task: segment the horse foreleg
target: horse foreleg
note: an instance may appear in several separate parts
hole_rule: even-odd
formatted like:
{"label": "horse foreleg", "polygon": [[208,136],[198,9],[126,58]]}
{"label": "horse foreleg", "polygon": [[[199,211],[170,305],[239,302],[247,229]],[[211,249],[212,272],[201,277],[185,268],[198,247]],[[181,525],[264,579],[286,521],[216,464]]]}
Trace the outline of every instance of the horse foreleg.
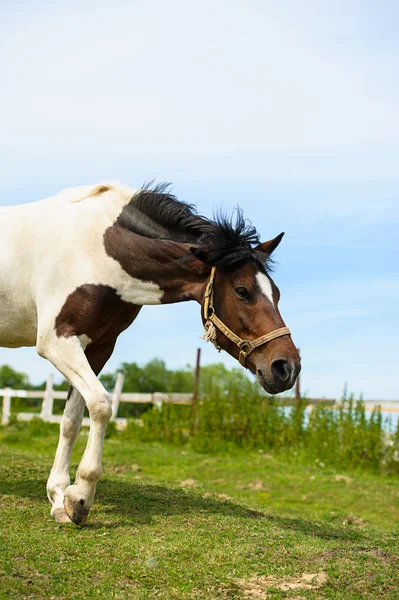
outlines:
{"label": "horse foreleg", "polygon": [[70,520],[64,509],[64,493],[70,482],[69,469],[70,459],[74,443],[79,432],[84,412],[85,403],[83,397],[76,389],[72,388],[72,392],[66,403],[66,404],[60,427],[60,437],[52,469],[47,484],[47,494],[52,506],[51,513],[57,522],[68,522]]}
{"label": "horse foreleg", "polygon": [[[87,445],[79,466],[74,484],[66,487],[64,497],[64,508],[69,518],[76,524],[85,523],[89,511],[93,503],[97,481],[102,473],[102,449],[106,427],[112,413],[109,395],[96,376],[89,363],[78,337],[58,337],[52,332],[40,332],[37,347],[38,353],[48,359],[64,376],[82,396],[89,411],[91,422]],[[66,453],[62,458],[65,463]]]}
{"label": "horse foreleg", "polygon": [[[64,497],[65,491],[70,483],[69,471],[70,459],[73,447],[79,432],[84,412],[85,405],[83,397],[73,386],[70,390],[71,394],[67,400],[60,428],[60,437],[52,469],[47,484],[47,494],[52,506],[51,515],[59,522],[69,522],[70,520],[64,509]],[[115,343],[115,339],[109,339],[106,343],[90,345],[85,352],[91,367],[97,376],[112,354]]]}

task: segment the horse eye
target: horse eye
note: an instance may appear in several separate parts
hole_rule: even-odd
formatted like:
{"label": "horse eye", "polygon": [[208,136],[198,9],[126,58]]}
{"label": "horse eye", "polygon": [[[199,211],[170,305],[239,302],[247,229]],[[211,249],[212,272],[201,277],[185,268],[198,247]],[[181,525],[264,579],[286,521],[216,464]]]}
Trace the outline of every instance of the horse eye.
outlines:
{"label": "horse eye", "polygon": [[248,291],[245,287],[238,287],[234,289],[236,290],[235,291],[240,298],[247,299],[251,296],[250,295]]}

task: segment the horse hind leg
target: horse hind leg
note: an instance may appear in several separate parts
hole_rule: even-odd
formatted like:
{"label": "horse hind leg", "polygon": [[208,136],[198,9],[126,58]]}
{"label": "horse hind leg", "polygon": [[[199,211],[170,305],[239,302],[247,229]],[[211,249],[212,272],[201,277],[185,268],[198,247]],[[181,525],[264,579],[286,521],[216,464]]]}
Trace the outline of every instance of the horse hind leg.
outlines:
{"label": "horse hind leg", "polygon": [[64,495],[66,488],[70,485],[69,469],[71,453],[79,431],[83,417],[85,404],[82,396],[76,389],[71,388],[62,419],[60,429],[60,437],[52,469],[47,482],[47,495],[52,505],[51,514],[57,522],[71,522],[64,508]]}
{"label": "horse hind leg", "polygon": [[97,483],[102,473],[102,449],[106,427],[112,413],[109,395],[96,376],[89,363],[80,341],[76,336],[66,337],[57,337],[53,329],[49,335],[40,335],[37,350],[40,355],[48,359],[64,376],[82,396],[89,411],[91,422],[87,445],[79,466],[74,485],[67,486],[64,493],[64,506],[67,516],[76,524],[84,524],[93,502]]}

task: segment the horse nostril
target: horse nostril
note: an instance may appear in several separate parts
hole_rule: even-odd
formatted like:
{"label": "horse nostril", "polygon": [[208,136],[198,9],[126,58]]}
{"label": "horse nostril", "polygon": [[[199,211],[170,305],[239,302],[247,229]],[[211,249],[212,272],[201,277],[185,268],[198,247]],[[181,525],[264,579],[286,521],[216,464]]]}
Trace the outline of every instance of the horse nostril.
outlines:
{"label": "horse nostril", "polygon": [[292,369],[291,364],[288,360],[284,359],[280,359],[272,362],[271,366],[271,370],[275,378],[281,382],[287,382],[291,377],[292,373]]}

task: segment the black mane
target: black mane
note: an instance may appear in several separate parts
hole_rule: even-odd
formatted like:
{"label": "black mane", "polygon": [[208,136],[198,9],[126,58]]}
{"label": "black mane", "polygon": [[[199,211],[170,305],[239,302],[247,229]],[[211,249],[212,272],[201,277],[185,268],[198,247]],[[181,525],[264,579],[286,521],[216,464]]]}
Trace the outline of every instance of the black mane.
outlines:
{"label": "black mane", "polygon": [[259,235],[254,227],[244,219],[241,209],[237,207],[234,219],[220,212],[212,220],[197,214],[194,206],[177,200],[175,196],[170,193],[170,184],[163,183],[154,186],[146,185],[133,195],[130,201],[124,208],[118,219],[119,224],[138,234],[149,238],[178,241],[192,244],[191,251],[194,256],[208,264],[227,269],[237,268],[247,262],[254,261],[261,264],[265,268],[270,261],[267,256],[256,251],[253,247],[259,244]]}

